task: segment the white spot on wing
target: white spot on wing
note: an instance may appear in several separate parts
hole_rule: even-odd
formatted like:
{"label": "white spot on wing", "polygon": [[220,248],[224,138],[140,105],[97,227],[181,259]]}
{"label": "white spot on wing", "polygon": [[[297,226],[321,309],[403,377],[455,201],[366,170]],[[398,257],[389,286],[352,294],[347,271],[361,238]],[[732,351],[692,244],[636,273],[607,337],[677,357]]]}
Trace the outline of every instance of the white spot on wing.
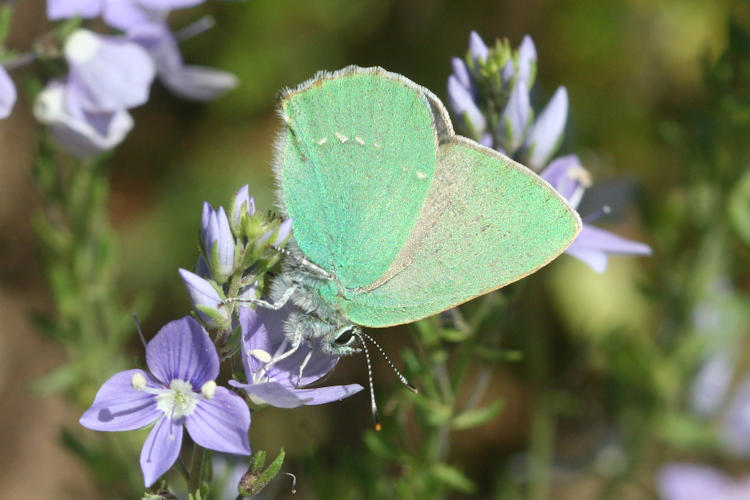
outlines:
{"label": "white spot on wing", "polygon": [[320,138],[317,142],[318,145],[324,145],[327,141],[327,137]]}
{"label": "white spot on wing", "polygon": [[335,132],[335,134],[337,138],[341,143],[345,143],[348,141],[348,137],[338,132]]}
{"label": "white spot on wing", "polygon": [[381,149],[382,146],[379,143],[375,142],[374,145],[375,148],[377,149]]}
{"label": "white spot on wing", "polygon": [[416,173],[417,178],[421,180],[423,180],[427,178],[427,176],[425,173],[418,171]]}
{"label": "white spot on wing", "polygon": [[354,138],[356,142],[362,146],[366,145],[365,144],[364,140],[361,138],[357,136],[354,137]]}

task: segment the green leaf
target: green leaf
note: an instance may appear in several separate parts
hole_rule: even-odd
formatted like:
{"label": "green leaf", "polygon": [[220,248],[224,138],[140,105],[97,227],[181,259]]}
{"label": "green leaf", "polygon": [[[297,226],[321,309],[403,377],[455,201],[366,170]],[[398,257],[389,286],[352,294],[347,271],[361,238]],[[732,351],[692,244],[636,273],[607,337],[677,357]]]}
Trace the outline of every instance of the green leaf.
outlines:
{"label": "green leaf", "polygon": [[746,247],[750,248],[750,171],[746,171],[734,188],[730,194],[727,207],[730,221],[735,232],[738,237]]}
{"label": "green leaf", "polygon": [[475,485],[465,474],[455,467],[442,463],[438,463],[433,465],[430,471],[434,478],[450,487],[463,493],[470,494],[475,491]]}
{"label": "green leaf", "polygon": [[7,4],[0,7],[0,49],[4,46],[6,40],[10,32],[13,10],[13,5]]}
{"label": "green leaf", "polygon": [[502,399],[498,399],[490,404],[479,408],[468,410],[457,415],[452,420],[451,427],[456,430],[468,429],[482,425],[494,419],[501,411],[504,405]]}

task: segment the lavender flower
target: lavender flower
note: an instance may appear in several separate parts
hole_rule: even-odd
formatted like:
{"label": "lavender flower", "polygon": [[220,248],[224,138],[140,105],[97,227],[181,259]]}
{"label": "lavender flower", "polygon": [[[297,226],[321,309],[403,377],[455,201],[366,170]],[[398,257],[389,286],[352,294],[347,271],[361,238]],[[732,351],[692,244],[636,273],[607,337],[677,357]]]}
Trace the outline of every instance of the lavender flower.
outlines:
{"label": "lavender flower", "polygon": [[661,500],[742,500],[750,498],[750,477],[746,477],[740,480],[736,481],[724,473],[711,467],[686,463],[676,463],[661,467],[657,476],[657,485]]}
{"label": "lavender flower", "polygon": [[267,242],[270,238],[275,235],[274,241],[269,244],[277,247],[282,245],[287,241],[291,234],[292,219],[286,219],[277,227],[267,232],[259,238],[256,243],[257,246],[261,246],[268,243]]}
{"label": "lavender flower", "polygon": [[249,195],[249,185],[245,185],[237,191],[232,200],[231,206],[232,206],[230,223],[236,234],[240,234],[239,230],[243,225],[243,220],[253,217],[256,213],[254,198]]}
{"label": "lavender flower", "polygon": [[185,285],[194,308],[201,320],[210,328],[218,328],[224,330],[228,329],[231,325],[230,308],[226,307],[221,307],[221,303],[226,299],[218,286],[213,285],[212,283],[198,275],[184,269],[179,269],[179,273]]}
{"label": "lavender flower", "polygon": [[724,401],[727,395],[732,379],[736,363],[734,353],[727,350],[717,349],[716,352],[711,353],[702,363],[695,377],[691,382],[691,389],[689,399],[691,409],[697,414],[703,417],[707,417],[715,413]]}
{"label": "lavender flower", "polygon": [[154,65],[149,56],[142,48],[122,37],[100,35],[87,30],[77,30],[65,42],[64,53],[70,69],[67,82],[67,93],[76,96],[82,109],[93,113],[114,112],[141,105],[147,101],[151,84],[155,75]]}
{"label": "lavender flower", "polygon": [[112,112],[92,113],[83,109],[77,98],[78,93],[68,94],[66,99],[66,88],[62,81],[52,80],[47,85],[45,89],[39,93],[36,99],[33,110],[35,117],[42,123],[47,125],[52,137],[63,149],[76,156],[85,158],[113,148],[122,142],[133,126],[133,119],[127,111],[123,110]]}
{"label": "lavender flower", "polygon": [[47,0],[47,15],[49,19],[54,20],[76,17],[91,18],[99,16],[102,10],[105,0]]}
{"label": "lavender flower", "polygon": [[562,140],[568,109],[568,96],[565,87],[559,87],[547,105],[530,128],[525,143],[525,164],[536,171],[541,170],[557,150]]}
{"label": "lavender flower", "polygon": [[[651,249],[648,245],[626,239],[588,224],[584,223],[581,231],[576,239],[565,252],[581,260],[587,264],[595,271],[601,273],[605,271],[607,266],[607,254],[642,255],[651,255]],[[567,199],[573,209],[577,209],[585,190],[591,183],[589,174],[581,165],[577,156],[571,155],[556,158],[540,175],[555,188],[561,195]]]}
{"label": "lavender flower", "polygon": [[226,214],[222,206],[217,211],[206,201],[203,206],[201,225],[201,238],[203,245],[204,255],[212,276],[219,284],[223,284],[234,271],[235,241]]}
{"label": "lavender flower", "polygon": [[4,67],[0,64],[0,119],[6,118],[11,112],[17,98],[17,92],[14,84]]}
{"label": "lavender flower", "polygon": [[247,435],[250,423],[250,412],[242,398],[223,387],[217,387],[215,380],[219,373],[219,359],[213,344],[201,326],[193,318],[186,317],[166,324],[146,346],[146,362],[151,373],[136,369],[117,373],[102,385],[92,405],[81,417],[80,423],[90,429],[102,431],[119,431],[134,430],[156,422],[144,444],[140,460],[146,486],[150,486],[175,463],[180,451],[184,426],[195,443],[205,448],[232,454],[249,455],[250,451]]}
{"label": "lavender flower", "polygon": [[[142,12],[150,10],[155,12],[195,6],[206,0],[47,0],[47,17],[52,20],[77,17],[92,18],[103,15],[110,25],[122,29],[121,22],[126,19],[122,14],[137,15],[139,10]],[[114,12],[114,24],[107,18]]]}
{"label": "lavender flower", "polygon": [[[291,355],[278,362],[271,361],[284,353],[289,346],[289,342],[284,333],[283,323],[289,315],[289,309],[285,308],[279,311],[242,307],[239,311],[242,339],[243,361],[247,382],[230,381],[230,385],[244,389],[255,404],[266,404],[282,408],[292,408],[304,405],[316,405],[343,399],[362,390],[362,386],[354,384],[316,388],[301,388],[317,381],[329,373],[337,363],[339,357],[326,355],[319,346],[303,344]],[[300,374],[301,367],[305,368]]]}

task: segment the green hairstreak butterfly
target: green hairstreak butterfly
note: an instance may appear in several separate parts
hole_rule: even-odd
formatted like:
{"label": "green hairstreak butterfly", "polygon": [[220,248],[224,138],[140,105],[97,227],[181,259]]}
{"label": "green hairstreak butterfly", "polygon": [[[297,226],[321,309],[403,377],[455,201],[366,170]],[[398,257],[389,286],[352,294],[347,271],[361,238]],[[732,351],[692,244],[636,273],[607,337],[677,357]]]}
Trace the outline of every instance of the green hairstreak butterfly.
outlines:
{"label": "green hairstreak butterfly", "polygon": [[455,134],[446,109],[432,92],[397,74],[378,68],[349,67],[336,72],[324,72],[282,95],[280,110],[284,125],[278,141],[274,167],[283,211],[292,219],[293,237],[282,271],[272,285],[270,306],[277,308],[290,300],[297,307],[287,323],[292,350],[304,340],[321,339],[323,347],[332,354],[350,353],[361,326],[384,327],[420,320],[516,281],[544,266],[566,249],[581,229],[580,218],[561,196],[534,172],[501,154]]}

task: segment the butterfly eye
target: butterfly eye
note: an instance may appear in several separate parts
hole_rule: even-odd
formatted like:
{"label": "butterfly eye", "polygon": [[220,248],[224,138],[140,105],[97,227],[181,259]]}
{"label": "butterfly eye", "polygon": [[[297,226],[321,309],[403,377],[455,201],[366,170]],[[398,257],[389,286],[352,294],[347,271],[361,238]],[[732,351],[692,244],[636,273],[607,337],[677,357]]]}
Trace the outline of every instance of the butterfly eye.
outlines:
{"label": "butterfly eye", "polygon": [[356,333],[356,327],[350,326],[342,330],[341,330],[333,342],[335,346],[348,346],[353,344],[357,340]]}

